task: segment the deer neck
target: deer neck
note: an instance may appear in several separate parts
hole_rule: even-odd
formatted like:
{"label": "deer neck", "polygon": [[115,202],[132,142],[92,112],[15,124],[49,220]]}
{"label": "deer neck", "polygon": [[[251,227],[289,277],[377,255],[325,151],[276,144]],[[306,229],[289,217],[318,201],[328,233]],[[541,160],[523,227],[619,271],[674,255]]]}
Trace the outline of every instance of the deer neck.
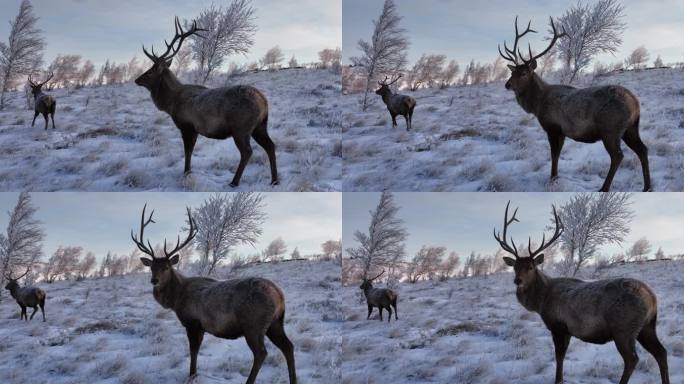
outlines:
{"label": "deer neck", "polygon": [[161,76],[160,80],[155,88],[151,89],[151,96],[158,109],[173,115],[176,103],[179,93],[183,90],[183,85],[170,70],[166,70]]}
{"label": "deer neck", "polygon": [[528,113],[538,115],[539,109],[541,105],[548,86],[536,73],[532,73],[532,78],[528,87],[522,93],[516,94],[516,98],[520,106]]}
{"label": "deer neck", "polygon": [[364,294],[367,299],[368,299],[368,298],[370,294],[370,291],[374,288],[372,287],[366,287],[368,288],[364,288]]}
{"label": "deer neck", "polygon": [[185,278],[182,274],[172,269],[171,272],[171,277],[167,283],[163,287],[159,286],[154,287],[153,294],[156,300],[162,307],[174,309],[182,292]]}
{"label": "deer neck", "polygon": [[550,279],[541,270],[536,270],[536,277],[531,285],[525,288],[517,288],[516,295],[520,304],[524,306],[527,310],[541,313],[541,312],[545,298],[550,286]]}
{"label": "deer neck", "polygon": [[390,104],[390,98],[392,97],[393,93],[390,91],[387,92],[382,94],[382,99],[385,104],[388,105]]}
{"label": "deer neck", "polygon": [[19,288],[18,286],[10,289],[10,295],[16,300],[18,297],[18,292]]}

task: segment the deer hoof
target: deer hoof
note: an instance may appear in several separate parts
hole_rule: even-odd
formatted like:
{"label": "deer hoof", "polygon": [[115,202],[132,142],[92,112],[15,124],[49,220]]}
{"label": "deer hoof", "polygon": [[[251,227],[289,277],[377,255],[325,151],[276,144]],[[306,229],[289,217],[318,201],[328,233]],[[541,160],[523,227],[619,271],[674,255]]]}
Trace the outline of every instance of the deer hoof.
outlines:
{"label": "deer hoof", "polygon": [[239,184],[232,182],[228,185],[232,188],[236,188],[240,185]]}
{"label": "deer hoof", "polygon": [[271,186],[276,186],[280,185],[280,184],[279,180],[275,180],[271,182]]}

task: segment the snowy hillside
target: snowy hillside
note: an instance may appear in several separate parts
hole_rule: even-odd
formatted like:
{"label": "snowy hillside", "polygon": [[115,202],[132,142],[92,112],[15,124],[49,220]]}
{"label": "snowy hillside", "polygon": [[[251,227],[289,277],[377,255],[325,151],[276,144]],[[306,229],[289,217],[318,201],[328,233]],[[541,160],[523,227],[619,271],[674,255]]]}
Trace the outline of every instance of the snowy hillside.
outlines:
{"label": "snowy hillside", "polygon": [[[189,367],[189,354],[185,332],[172,311],[163,309],[154,299],[148,273],[123,277],[40,285],[47,291],[48,299],[46,305],[47,323],[34,319],[27,323],[19,320],[19,306],[4,294],[0,309],[0,382],[5,383],[167,383],[180,383],[186,380]],[[272,265],[262,265],[240,270],[240,275],[265,277],[272,280],[282,288],[286,297],[286,312],[285,329],[294,345],[298,376],[301,383],[339,382],[341,378],[340,362],[342,313],[339,301],[340,269],[332,263],[314,262],[289,262]],[[252,354],[243,339],[231,340],[220,339],[207,334],[198,357],[199,383],[244,383],[252,365]],[[268,356],[257,378],[260,383],[287,383],[287,369],[284,357],[270,341],[266,341]]]}
{"label": "snowy hillside", "polygon": [[[390,116],[379,97],[372,94],[373,103],[366,113],[361,112],[359,102],[363,95],[343,96],[345,115],[343,129],[344,191],[361,191],[598,191],[609,169],[610,159],[602,143],[586,144],[566,140],[559,165],[560,179],[550,185],[550,151],[546,135],[534,117],[525,113],[516,102],[513,92],[505,90],[503,82],[485,85],[462,87],[443,90],[423,90],[409,94],[417,99],[412,132],[406,133],[404,118],[398,118],[399,129],[392,130]],[[684,158],[682,154],[684,147],[684,71],[664,69],[606,76],[595,84],[620,84],[634,91],[641,100],[641,136],[648,147],[654,191],[684,191]],[[643,187],[641,167],[636,155],[623,144],[624,159],[613,183],[613,190],[641,191]]]}
{"label": "snowy hillside", "polygon": [[[504,273],[483,278],[400,285],[398,307],[399,321],[379,322],[376,309],[370,320],[366,320],[366,304],[359,301],[361,291],[356,285],[343,288],[342,300],[345,318],[344,328],[343,383],[472,383],[495,384],[503,383],[536,384],[552,383],[555,373],[555,361],[551,336],[536,313],[527,312],[516,300],[512,273]],[[659,300],[658,334],[667,349],[672,383],[684,383],[684,331],[682,327],[684,312],[684,284],[681,277],[684,272],[684,262],[673,261],[614,267],[602,272],[601,278],[623,276],[636,277],[648,283],[657,293]],[[574,384],[609,384],[618,382],[624,364],[613,343],[602,345],[588,344],[573,338],[565,360],[565,381]],[[661,383],[656,361],[639,346],[640,361],[629,384]]]}
{"label": "snowy hillside", "polygon": [[[119,191],[161,190],[166,191],[230,191],[229,185],[239,161],[239,153],[232,140],[215,140],[199,137],[193,158],[193,175],[183,178],[184,154],[180,133],[168,115],[156,109],[147,90],[132,84],[68,91],[59,89],[50,93],[57,97],[56,130],[45,131],[42,116],[37,119],[35,128],[30,128],[34,111],[26,109],[23,93],[13,93],[8,107],[0,113],[0,190],[54,191],[59,190]],[[304,69],[249,74],[230,80],[231,85],[244,84],[253,85],[264,92],[270,103],[269,132],[277,147],[277,156],[281,186],[271,188],[267,155],[256,143],[252,143],[254,153],[244,173],[239,190],[278,191],[328,191],[341,189],[341,144],[340,135],[341,113],[338,102],[341,87],[339,76],[326,70],[308,70]]]}

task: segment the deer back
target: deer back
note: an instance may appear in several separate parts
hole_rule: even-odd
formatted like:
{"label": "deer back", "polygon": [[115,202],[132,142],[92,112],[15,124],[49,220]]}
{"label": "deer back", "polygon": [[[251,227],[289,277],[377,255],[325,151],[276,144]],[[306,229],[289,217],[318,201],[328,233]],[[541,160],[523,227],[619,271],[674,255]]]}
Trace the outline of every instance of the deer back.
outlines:
{"label": "deer back", "polygon": [[39,288],[35,287],[21,287],[11,294],[19,304],[30,307],[35,307],[45,298],[45,294],[43,290]]}

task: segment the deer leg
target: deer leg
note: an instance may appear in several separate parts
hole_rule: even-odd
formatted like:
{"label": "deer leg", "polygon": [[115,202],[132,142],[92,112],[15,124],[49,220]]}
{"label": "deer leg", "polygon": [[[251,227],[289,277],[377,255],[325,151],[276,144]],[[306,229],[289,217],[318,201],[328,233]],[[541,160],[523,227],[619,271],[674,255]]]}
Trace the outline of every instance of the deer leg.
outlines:
{"label": "deer leg", "polygon": [[39,305],[40,307],[43,319],[43,322],[47,321],[46,320],[44,309],[44,301],[42,301]]}
{"label": "deer leg", "polygon": [[370,319],[371,313],[372,313],[373,307],[372,305],[368,305],[368,313],[367,320]]}
{"label": "deer leg", "polygon": [[246,165],[252,154],[252,149],[249,141],[251,137],[241,137],[235,136],[234,140],[237,147],[240,152],[241,158],[237,169],[233,179],[229,186],[234,188],[238,186],[243,172],[246,166]]}
{"label": "deer leg", "polygon": [[53,129],[57,129],[55,127],[54,116],[54,112],[50,114],[51,119],[53,127]]}
{"label": "deer leg", "polygon": [[636,153],[640,161],[642,168],[644,183],[644,192],[647,192],[651,190],[651,184],[648,157],[648,149],[641,139],[639,133],[638,128],[631,128],[627,130],[622,138],[626,145]]}
{"label": "deer leg", "polygon": [[552,133],[548,133],[548,139],[550,144],[552,165],[551,170],[551,180],[555,180],[558,176],[558,167],[560,155],[564,144],[565,138],[562,134]]}
{"label": "deer leg", "polygon": [[610,168],[603,185],[599,192],[608,192],[609,190],[616,172],[624,156],[620,147],[620,139],[609,138],[603,140],[604,145],[609,154],[611,159],[611,163]]}
{"label": "deer leg", "polygon": [[414,108],[415,107],[411,107],[411,109],[409,111],[409,121],[410,129],[412,129],[412,119]]}
{"label": "deer leg", "polygon": [[387,306],[386,308],[389,314],[388,315],[388,323],[391,322],[392,312],[391,306]]}
{"label": "deer leg", "polygon": [[282,352],[286,359],[288,370],[290,384],[295,384],[297,380],[296,375],[294,353],[293,345],[285,333],[283,324],[284,314],[268,328],[266,335]]}
{"label": "deer leg", "polygon": [[21,307],[21,311],[20,320],[23,320],[25,317],[27,322],[28,320],[26,307],[22,305]]}
{"label": "deer leg", "polygon": [[191,173],[191,162],[192,156],[198,135],[194,130],[187,129],[183,129],[181,132],[184,146],[185,160],[184,174],[187,175]]}
{"label": "deer leg", "polygon": [[554,344],[555,350],[556,365],[556,369],[555,384],[563,384],[563,368],[564,360],[570,340],[570,335],[563,333],[553,333],[552,336]]}
{"label": "deer leg", "polygon": [[407,131],[409,131],[411,130],[411,126],[408,113],[405,115],[404,115],[406,123],[406,127]]}
{"label": "deer leg", "polygon": [[34,127],[35,125],[35,121],[36,119],[39,114],[38,110],[37,112],[36,110],[34,116],[32,123],[33,124],[30,126]]}
{"label": "deer leg", "polygon": [[639,359],[636,353],[635,343],[635,339],[631,338],[623,337],[619,339],[615,339],[616,346],[624,361],[624,367],[623,374],[619,383],[620,384],[627,384],[637,364]]}
{"label": "deer leg", "polygon": [[381,306],[378,307],[379,311],[379,321],[383,321],[382,314],[383,307]]}
{"label": "deer leg", "polygon": [[639,342],[656,360],[658,364],[661,376],[662,384],[670,384],[667,359],[667,351],[660,342],[657,336],[655,325],[656,321],[654,320],[645,326],[640,333],[637,338]]}
{"label": "deer leg", "polygon": [[252,134],[252,136],[257,143],[265,150],[268,156],[270,165],[272,181],[271,180],[271,185],[278,185],[279,183],[277,172],[276,158],[275,149],[275,145],[269,136],[266,129],[265,125],[256,129]]}
{"label": "deer leg", "polygon": [[398,314],[396,302],[395,300],[392,304],[393,308],[394,306],[395,320],[398,320]]}
{"label": "deer leg", "polygon": [[38,306],[34,306],[36,307],[33,307],[33,312],[31,316],[30,315],[30,319],[31,321],[38,310]]}
{"label": "deer leg", "polygon": [[264,334],[251,334],[245,336],[246,341],[254,356],[253,364],[248,378],[245,384],[253,384],[260,369],[267,355],[267,352],[264,343]]}
{"label": "deer leg", "polygon": [[49,125],[49,120],[48,113],[43,113],[43,116],[45,120],[45,130],[47,130]]}
{"label": "deer leg", "polygon": [[195,375],[197,370],[197,357],[203,338],[204,333],[201,329],[195,328],[186,328],[186,331],[189,343],[191,363],[190,364],[190,376]]}
{"label": "deer leg", "polygon": [[391,114],[392,120],[392,127],[395,128],[397,127],[396,116],[395,114]]}

